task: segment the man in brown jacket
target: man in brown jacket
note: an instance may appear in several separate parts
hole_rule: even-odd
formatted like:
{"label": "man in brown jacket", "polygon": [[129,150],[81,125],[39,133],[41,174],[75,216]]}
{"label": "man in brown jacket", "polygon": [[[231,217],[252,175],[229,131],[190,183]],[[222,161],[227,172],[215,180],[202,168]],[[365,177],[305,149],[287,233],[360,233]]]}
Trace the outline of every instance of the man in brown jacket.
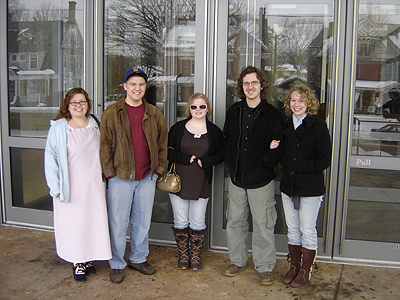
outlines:
{"label": "man in brown jacket", "polygon": [[108,207],[109,223],[112,257],[109,262],[110,266],[110,280],[114,283],[120,283],[123,279],[123,270],[127,264],[123,258],[126,245],[126,233],[129,222],[131,223],[130,240],[131,249],[128,264],[129,268],[137,270],[146,275],[151,275],[155,273],[155,269],[146,260],[149,252],[148,247],[148,233],[150,226],[157,176],[163,172],[167,162],[167,138],[168,130],[166,120],[162,113],[154,106],[150,104],[143,99],[147,86],[147,76],[142,70],[135,68],[127,71],[124,80],[124,88],[127,95],[116,103],[109,106],[102,114],[100,129],[101,134],[100,141],[100,157],[104,173],[108,180]]}

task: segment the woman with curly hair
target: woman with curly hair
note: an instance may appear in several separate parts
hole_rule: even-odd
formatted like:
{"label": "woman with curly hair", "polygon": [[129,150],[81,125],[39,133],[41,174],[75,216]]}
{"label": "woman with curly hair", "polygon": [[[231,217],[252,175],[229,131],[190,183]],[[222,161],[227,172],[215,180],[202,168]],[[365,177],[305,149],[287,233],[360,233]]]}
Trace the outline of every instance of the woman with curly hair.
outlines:
{"label": "woman with curly hair", "polygon": [[[316,224],[320,206],[323,199],[323,195],[325,191],[323,170],[329,167],[331,159],[331,144],[329,132],[325,123],[316,116],[319,108],[319,104],[312,91],[307,86],[297,85],[291,88],[284,104],[285,114],[289,117],[284,126],[283,138],[284,154],[282,162],[283,172],[280,187],[286,222],[288,229],[288,243],[290,262],[290,267],[283,280],[285,284],[289,284],[293,287],[300,287],[304,285],[311,279],[312,269],[316,255],[318,243]],[[271,144],[271,149],[277,148],[280,141],[274,140]]]}
{"label": "woman with curly hair", "polygon": [[80,282],[86,281],[86,275],[95,274],[96,270],[93,265],[93,260],[107,260],[111,258],[111,253],[105,192],[105,184],[102,177],[102,171],[99,154],[100,134],[97,118],[89,114],[91,107],[91,102],[86,91],[81,88],[73,88],[67,92],[55,120],[51,122],[45,149],[45,173],[47,184],[50,189],[50,194],[53,198],[54,218],[54,228],[57,253],[59,257],[73,264],[73,272],[75,281]]}

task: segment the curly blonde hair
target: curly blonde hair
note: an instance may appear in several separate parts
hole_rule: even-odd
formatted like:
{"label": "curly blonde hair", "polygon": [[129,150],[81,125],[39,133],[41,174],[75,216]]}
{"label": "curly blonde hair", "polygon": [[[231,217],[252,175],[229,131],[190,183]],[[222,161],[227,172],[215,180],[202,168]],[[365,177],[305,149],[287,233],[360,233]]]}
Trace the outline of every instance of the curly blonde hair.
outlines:
{"label": "curly blonde hair", "polygon": [[320,105],[318,101],[315,96],[314,92],[309,88],[303,85],[295,85],[290,88],[290,89],[285,101],[284,106],[284,112],[287,116],[291,116],[293,112],[291,110],[290,105],[291,97],[293,92],[296,91],[301,95],[301,100],[306,103],[307,107],[306,113],[310,115],[315,115],[318,113],[319,105]]}

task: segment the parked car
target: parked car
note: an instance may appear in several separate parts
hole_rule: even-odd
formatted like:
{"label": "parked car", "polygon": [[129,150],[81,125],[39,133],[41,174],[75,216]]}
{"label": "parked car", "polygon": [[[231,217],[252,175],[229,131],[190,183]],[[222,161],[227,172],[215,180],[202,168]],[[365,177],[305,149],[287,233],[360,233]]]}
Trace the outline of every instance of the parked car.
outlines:
{"label": "parked car", "polygon": [[396,123],[394,124],[388,124],[378,129],[371,129],[370,136],[375,139],[386,141],[400,141],[400,123]]}

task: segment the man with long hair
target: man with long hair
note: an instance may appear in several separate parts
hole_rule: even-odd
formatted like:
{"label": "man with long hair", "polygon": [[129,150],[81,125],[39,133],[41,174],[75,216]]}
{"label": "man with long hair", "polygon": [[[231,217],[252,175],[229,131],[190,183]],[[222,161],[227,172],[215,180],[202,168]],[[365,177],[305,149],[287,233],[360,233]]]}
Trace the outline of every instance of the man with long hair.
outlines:
{"label": "man with long hair", "polygon": [[283,120],[278,110],[266,101],[266,97],[268,86],[268,81],[264,73],[256,67],[250,66],[242,71],[237,81],[237,94],[241,101],[235,103],[228,109],[223,132],[225,137],[224,154],[225,161],[228,168],[231,180],[229,186],[229,199],[227,213],[227,238],[228,248],[231,264],[225,271],[225,276],[236,276],[241,270],[245,269],[248,258],[248,249],[246,244],[249,228],[248,216],[250,211],[252,216],[253,228],[252,250],[255,268],[260,274],[260,283],[264,285],[273,285],[273,279],[272,272],[276,262],[276,252],[274,234],[276,219],[274,184],[275,173],[274,168],[282,158],[282,147],[278,146],[275,150],[270,149],[271,140],[282,139]]}

